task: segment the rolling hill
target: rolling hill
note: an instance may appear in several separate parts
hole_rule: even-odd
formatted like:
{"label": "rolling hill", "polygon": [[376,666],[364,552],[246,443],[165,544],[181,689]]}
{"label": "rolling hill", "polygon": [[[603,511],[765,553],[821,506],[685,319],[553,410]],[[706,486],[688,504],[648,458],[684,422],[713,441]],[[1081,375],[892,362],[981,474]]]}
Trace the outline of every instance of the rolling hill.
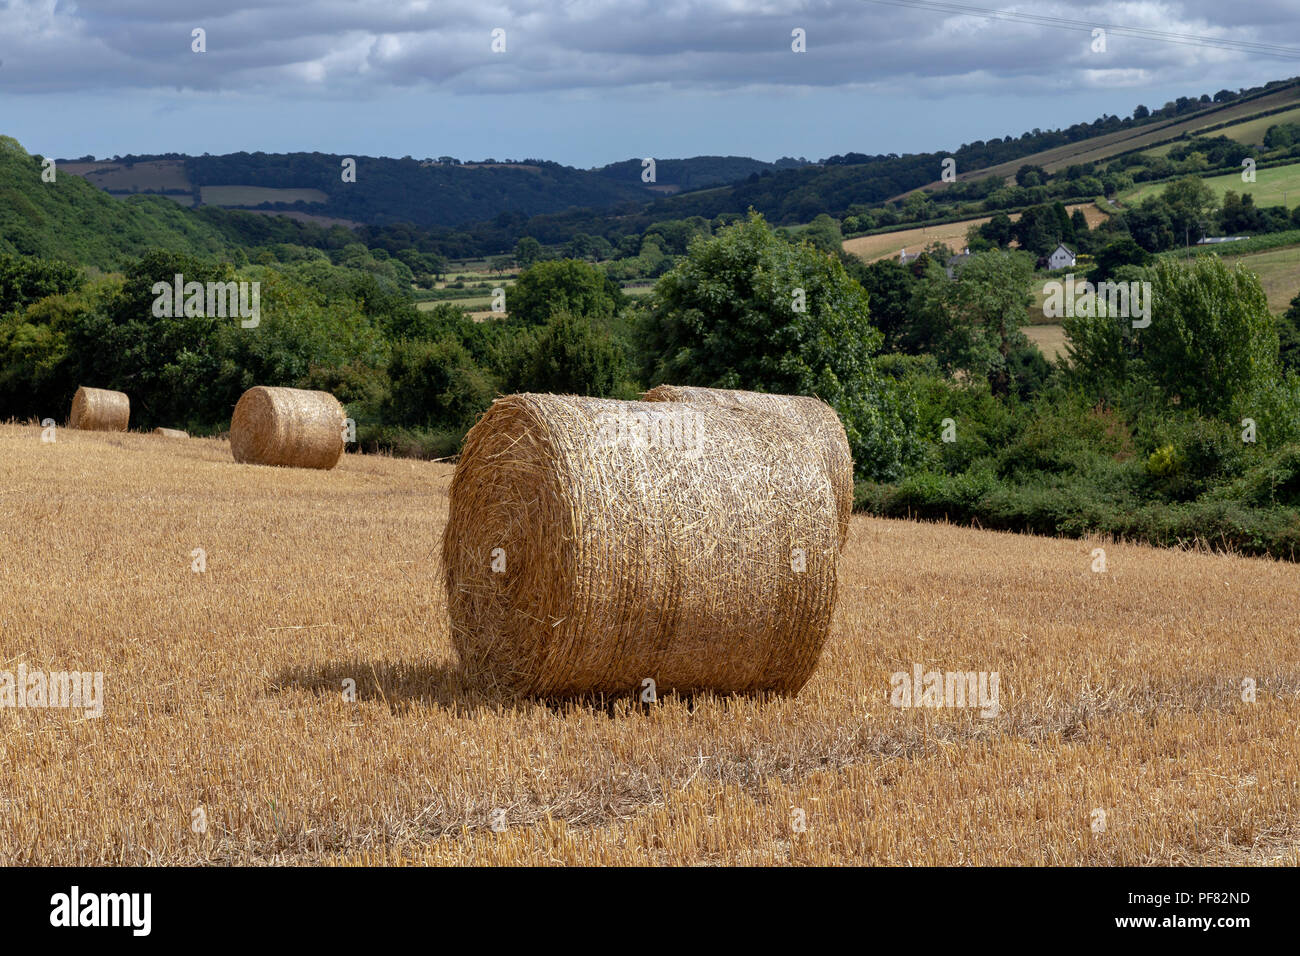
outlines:
{"label": "rolling hill", "polygon": [[[1212,104],[1186,117],[1163,120],[1147,125],[1104,134],[1084,140],[1025,155],[1017,159],[980,168],[968,168],[958,163],[957,181],[995,176],[1011,179],[1020,165],[1037,165],[1051,173],[1071,165],[1100,162],[1127,153],[1144,150],[1189,136],[1217,134],[1223,129],[1249,122],[1262,125],[1259,129],[1260,137],[1270,124],[1287,120],[1272,117],[1280,113],[1289,113],[1300,106],[1300,82],[1292,81],[1288,85],[1247,96],[1222,104]],[[941,190],[946,184],[936,179],[920,187],[927,191]]]}
{"label": "rolling hill", "polygon": [[134,196],[118,200],[76,176],[57,169],[54,182],[43,182],[41,158],[29,155],[15,139],[0,135],[0,252],[49,257],[109,269],[150,249],[165,248],[176,252],[209,255],[227,252],[229,243],[219,230],[168,199],[157,196]]}
{"label": "rolling hill", "polygon": [[[264,212],[287,212],[350,225],[381,225],[407,221],[423,227],[446,227],[503,216],[514,219],[578,208],[602,209],[742,179],[751,175],[805,165],[805,161],[785,159],[772,163],[741,157],[708,156],[657,161],[654,182],[642,181],[642,160],[631,159],[592,170],[582,170],[547,161],[462,163],[450,158],[422,160],[309,153],[270,154],[258,152],[196,157],[177,154],[60,161],[60,168],[117,196],[158,194],[187,207],[208,206]],[[356,182],[345,182],[340,170],[346,157],[357,161]]]}

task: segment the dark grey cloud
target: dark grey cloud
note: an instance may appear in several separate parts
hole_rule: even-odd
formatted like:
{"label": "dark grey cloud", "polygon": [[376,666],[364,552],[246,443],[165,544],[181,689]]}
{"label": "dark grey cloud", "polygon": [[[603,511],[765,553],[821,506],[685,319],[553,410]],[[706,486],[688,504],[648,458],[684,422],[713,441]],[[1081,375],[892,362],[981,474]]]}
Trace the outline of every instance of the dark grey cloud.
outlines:
{"label": "dark grey cloud", "polygon": [[[264,3],[220,3],[203,0],[7,0],[0,9],[0,93],[186,89],[298,96],[371,96],[414,87],[457,95],[632,88],[734,91],[770,87],[860,87],[884,95],[938,96],[958,92],[1001,93],[1033,82],[1047,88],[1204,86],[1207,76],[1260,72],[1279,77],[1300,74],[1300,59],[1267,59],[1251,53],[1111,36],[1105,52],[1093,52],[1088,33],[855,0],[812,0],[792,4],[722,0],[582,0],[558,4],[521,0],[417,0],[380,4],[339,0],[274,0]],[[1187,34],[1300,46],[1300,24],[1285,0],[1238,4],[1192,0],[1184,2],[1017,3],[984,0],[975,6]],[[807,53],[791,53],[791,29],[807,31]],[[191,53],[191,30],[206,30],[207,53]],[[492,29],[506,30],[506,53],[491,53]]]}

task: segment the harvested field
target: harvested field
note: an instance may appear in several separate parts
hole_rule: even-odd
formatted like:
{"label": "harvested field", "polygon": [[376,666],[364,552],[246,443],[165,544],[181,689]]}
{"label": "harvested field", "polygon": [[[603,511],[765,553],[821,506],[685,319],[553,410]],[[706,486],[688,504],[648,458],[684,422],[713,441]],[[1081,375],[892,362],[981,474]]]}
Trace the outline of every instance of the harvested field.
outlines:
{"label": "harvested field", "polygon": [[[946,244],[956,252],[960,252],[966,241],[966,234],[970,227],[988,222],[991,217],[983,217],[946,224],[864,236],[843,241],[843,249],[868,262],[890,257],[897,258],[901,249],[907,249],[910,254],[916,254],[932,243],[938,241]],[[1069,205],[1066,210],[1082,209],[1090,228],[1094,228],[1108,216],[1093,203]],[[1019,219],[1019,213],[1009,216],[1013,222]]]}
{"label": "harvested field", "polygon": [[1042,324],[1031,326],[1026,326],[1022,330],[1026,336],[1042,353],[1050,361],[1054,361],[1066,355],[1066,345],[1068,338],[1062,325],[1057,324]]}
{"label": "harvested field", "polygon": [[193,188],[185,170],[185,163],[181,160],[139,161],[129,165],[124,163],[107,161],[87,163],[73,162],[64,163],[59,167],[60,171],[83,177],[100,188],[112,191],[160,192],[164,190],[189,190]]}
{"label": "harvested field", "polygon": [[[857,516],[840,568],[840,601],[820,667],[798,697],[638,701],[635,691],[603,703],[501,705],[475,697],[459,680],[449,636],[439,554],[451,467],[348,453],[333,471],[238,467],[220,439],[161,442],[149,435],[60,431],[47,445],[38,426],[0,425],[0,608],[5,670],[103,671],[103,714],[0,707],[0,863],[443,863],[1300,864],[1300,566],[1095,541],[1045,539]],[[905,709],[890,706],[891,673],[923,670],[999,672],[1000,714],[986,719],[975,708]],[[1106,548],[1107,572],[1092,572],[1094,547]],[[1245,678],[1256,683],[1255,701],[1242,701]]]}

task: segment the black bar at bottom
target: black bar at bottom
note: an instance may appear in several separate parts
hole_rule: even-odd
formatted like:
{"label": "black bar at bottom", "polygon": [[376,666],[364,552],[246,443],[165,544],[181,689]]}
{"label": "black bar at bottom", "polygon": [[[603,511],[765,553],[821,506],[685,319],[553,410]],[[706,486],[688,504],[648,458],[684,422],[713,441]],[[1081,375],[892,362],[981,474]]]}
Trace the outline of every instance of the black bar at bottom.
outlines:
{"label": "black bar at bottom", "polygon": [[534,948],[554,932],[571,939],[642,940],[647,944],[714,939],[733,945],[749,938],[775,945],[778,931],[835,930],[876,946],[886,942],[912,945],[990,942],[1021,931],[1050,933],[1035,940],[1171,940],[1181,945],[1195,936],[1220,945],[1294,933],[1294,872],[1282,869],[688,869],[425,870],[415,869],[90,869],[0,870],[0,912],[6,945],[30,938],[174,942],[235,943],[243,941],[364,945],[390,933],[426,935],[434,947],[483,935],[497,944],[511,935]]}

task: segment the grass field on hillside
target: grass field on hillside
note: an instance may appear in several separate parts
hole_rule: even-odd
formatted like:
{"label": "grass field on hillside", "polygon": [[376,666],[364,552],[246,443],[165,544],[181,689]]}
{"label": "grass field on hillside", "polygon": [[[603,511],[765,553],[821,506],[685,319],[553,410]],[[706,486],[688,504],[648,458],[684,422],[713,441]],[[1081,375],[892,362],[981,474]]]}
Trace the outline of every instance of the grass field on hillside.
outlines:
{"label": "grass field on hillside", "polygon": [[250,206],[268,202],[297,203],[323,203],[328,201],[328,195],[319,189],[273,188],[238,185],[201,186],[202,200],[204,204],[222,206]]}
{"label": "grass field on hillside", "polygon": [[[1248,101],[1227,104],[1190,115],[1105,134],[1056,147],[989,167],[961,170],[956,177],[961,180],[999,176],[1010,179],[1022,164],[1039,165],[1049,172],[1056,172],[1072,164],[1097,163],[1125,153],[1171,141],[1185,135],[1217,135],[1217,131],[1203,132],[1216,126],[1248,119],[1259,113],[1294,104],[1300,104],[1300,87],[1295,85],[1271,91]],[[937,181],[922,188],[928,191],[940,189],[945,185]]]}
{"label": "grass field on hillside", "polygon": [[[1300,864],[1300,565],[1085,540],[1055,540],[856,516],[842,561],[836,617],[819,670],[796,699],[666,699],[645,708],[635,698],[557,705],[484,699],[461,681],[448,635],[439,542],[448,507],[449,465],[350,454],[330,473],[234,464],[226,442],[60,431],[47,445],[36,426],[0,425],[0,612],[6,669],[103,671],[104,714],[0,707],[0,864],[530,863],[545,864]],[[1001,712],[890,707],[891,674],[925,670],[998,672]],[[1096,547],[1106,548],[1107,572],[1092,571]],[[1253,703],[1242,698],[1246,678],[1258,687]],[[191,570],[201,547],[207,570]]]}
{"label": "grass field on hillside", "polygon": [[1208,135],[1217,136],[1221,135],[1240,143],[1252,145],[1263,145],[1265,135],[1268,129],[1275,125],[1300,122],[1300,108],[1282,112],[1245,121],[1225,128]]}
{"label": "grass field on hillside", "polygon": [[[1249,119],[1203,135],[1210,137],[1224,136],[1242,144],[1262,146],[1268,129],[1274,125],[1300,122],[1300,107],[1266,116]],[[1144,151],[1144,155],[1153,157],[1166,156],[1179,142],[1175,141],[1163,144]]]}
{"label": "grass field on hillside", "polygon": [[[1232,173],[1208,178],[1204,180],[1214,191],[1220,203],[1225,192],[1231,190],[1239,195],[1252,194],[1256,206],[1267,206],[1282,205],[1285,191],[1285,203],[1289,209],[1300,205],[1300,162],[1289,165],[1257,170],[1255,183],[1243,182],[1240,173]],[[1162,193],[1169,183],[1148,183],[1139,186],[1123,194],[1119,197],[1124,204],[1131,205],[1139,202],[1149,195]]]}
{"label": "grass field on hillside", "polygon": [[1300,246],[1291,246],[1242,256],[1223,256],[1223,261],[1230,266],[1239,263],[1258,274],[1267,297],[1270,310],[1276,314],[1287,310],[1293,298],[1300,294]]}

